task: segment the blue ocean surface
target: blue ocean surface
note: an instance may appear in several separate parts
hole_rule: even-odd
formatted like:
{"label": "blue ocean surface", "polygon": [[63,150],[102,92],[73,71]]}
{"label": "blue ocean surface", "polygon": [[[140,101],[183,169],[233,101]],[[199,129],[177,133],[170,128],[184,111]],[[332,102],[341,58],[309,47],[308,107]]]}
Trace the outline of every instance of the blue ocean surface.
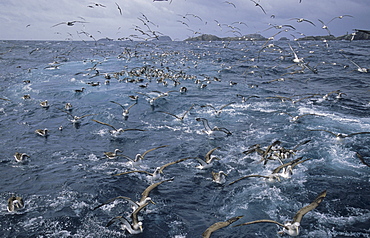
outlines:
{"label": "blue ocean surface", "polygon": [[[370,134],[357,132],[370,132],[370,74],[357,69],[369,67],[370,42],[366,41],[323,41],[225,42],[135,42],[113,41],[81,42],[35,41],[0,41],[0,163],[1,192],[0,201],[0,237],[130,237],[171,238],[199,237],[212,224],[238,216],[244,216],[236,222],[212,233],[212,237],[278,237],[282,227],[272,223],[260,223],[234,227],[239,224],[261,219],[268,219],[283,223],[291,221],[298,210],[312,202],[324,189],[328,193],[319,206],[305,214],[300,224],[300,237],[370,237],[370,154],[369,150]],[[155,204],[150,204],[138,214],[143,224],[143,233],[133,235],[121,229],[120,220],[107,227],[107,223],[114,217],[121,216],[130,220],[131,206],[125,199],[118,199],[97,208],[100,204],[118,196],[125,196],[137,201],[148,186],[164,179],[174,179],[162,183],[152,190],[149,195]],[[295,165],[291,177],[271,180],[260,177],[248,177],[230,185],[234,181],[246,175],[270,175],[275,168],[300,157],[303,162]],[[25,204],[24,209],[14,212],[7,212],[7,199],[14,194],[23,197]],[[145,172],[117,174],[137,170],[153,173],[157,167],[185,158],[190,158],[164,168],[162,177],[155,181]],[[203,158],[211,149],[218,160],[214,160],[212,167],[200,169],[196,158]],[[227,173],[226,182],[220,184],[212,181],[212,171]],[[29,157],[18,163],[14,158],[15,152],[26,153]],[[139,163],[132,162],[135,156],[153,148]],[[107,158],[103,152],[113,152],[117,149],[121,151],[116,158]],[[36,130],[45,128],[49,130],[46,137],[35,134]],[[135,129],[112,135],[110,131],[118,128]],[[48,109],[39,105],[46,100],[49,105]],[[123,116],[123,110],[130,107],[128,116]],[[67,102],[73,106],[71,110],[64,108]],[[208,121],[210,129],[204,126],[203,121]],[[139,96],[135,102],[128,96]]]}

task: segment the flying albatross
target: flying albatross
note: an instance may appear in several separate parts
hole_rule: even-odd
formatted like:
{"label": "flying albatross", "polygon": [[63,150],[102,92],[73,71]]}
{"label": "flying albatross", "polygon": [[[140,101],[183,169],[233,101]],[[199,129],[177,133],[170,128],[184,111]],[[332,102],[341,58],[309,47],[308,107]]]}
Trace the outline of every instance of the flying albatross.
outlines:
{"label": "flying albatross", "polygon": [[128,201],[131,205],[133,209],[134,210],[148,202],[155,204],[149,196],[150,192],[162,183],[171,181],[175,178],[170,178],[172,179],[163,180],[159,182],[150,185],[142,192],[141,197],[142,198],[138,201],[134,201],[128,197],[122,196],[120,196],[110,199],[107,201],[95,207],[93,210],[95,210],[118,199],[124,199]]}
{"label": "flying albatross", "polygon": [[121,106],[123,110],[122,115],[123,116],[125,120],[127,120],[129,115],[129,111],[133,106],[137,104],[137,102],[136,102],[128,107],[127,108],[123,106],[123,105],[119,103],[114,101],[109,101],[116,104],[120,106],[120,108]]}
{"label": "flying albatross", "polygon": [[97,122],[97,123],[111,127],[114,130],[110,130],[111,135],[116,136],[120,135],[122,132],[129,131],[145,131],[145,130],[133,128],[129,128],[125,129],[121,128],[118,129],[111,125],[107,123],[102,122],[97,120],[92,119],[92,121]]}
{"label": "flying albatross", "polygon": [[126,230],[131,234],[138,234],[143,232],[143,225],[142,221],[139,221],[138,217],[138,213],[148,205],[150,203],[144,203],[144,204],[135,209],[131,214],[130,217],[132,221],[131,224],[125,217],[121,216],[118,216],[112,219],[107,223],[106,227],[108,227],[112,224],[117,220],[118,220],[122,223],[121,225],[121,229]]}
{"label": "flying albatross", "polygon": [[83,118],[94,115],[98,115],[96,114],[88,114],[81,116],[75,116],[70,113],[70,112],[62,110],[63,109],[56,108],[59,110],[66,113],[71,117],[70,121],[74,124],[78,124],[82,121],[79,121]]}
{"label": "flying albatross", "polygon": [[203,107],[211,107],[213,109],[216,116],[219,116],[224,108],[230,105],[236,103],[234,102],[230,102],[230,103],[223,105],[218,109],[212,105],[208,104],[200,106]]}
{"label": "flying albatross", "polygon": [[151,178],[152,181],[158,180],[161,176],[162,173],[163,175],[163,170],[167,167],[171,165],[179,163],[185,161],[189,159],[193,159],[193,157],[186,157],[188,158],[183,158],[176,161],[170,162],[163,165],[159,167],[156,167],[155,171],[152,173],[146,171],[140,170],[135,170],[121,173],[115,174],[114,175],[114,176],[118,176],[133,173],[143,173],[147,174],[152,177]]}
{"label": "flying albatross", "polygon": [[286,178],[290,178],[290,177],[293,173],[293,168],[299,164],[311,159],[311,158],[306,159],[302,160],[303,157],[300,157],[296,159],[281,165],[274,169],[271,174],[266,176],[264,175],[248,175],[240,178],[228,184],[231,185],[241,180],[248,178],[255,177],[259,177],[267,179],[270,181],[278,180],[279,182],[281,177]]}
{"label": "flying albatross", "polygon": [[219,222],[217,222],[212,225],[205,230],[202,234],[202,238],[210,238],[211,234],[216,231],[223,228],[228,226],[243,217],[244,216],[236,216],[238,217],[233,217],[225,221]]}
{"label": "flying albatross", "polygon": [[183,121],[183,120],[185,117],[194,106],[194,104],[180,116],[178,116],[174,114],[168,112],[162,111],[157,111],[159,112],[167,114],[172,116],[181,121]]}
{"label": "flying albatross", "polygon": [[200,169],[204,169],[212,167],[214,159],[215,160],[219,160],[219,158],[215,156],[212,156],[213,152],[218,149],[220,149],[220,147],[216,147],[207,152],[207,153],[204,158],[205,159],[202,159],[198,157],[194,158],[201,164],[197,166],[196,167]]}
{"label": "flying albatross", "polygon": [[141,154],[140,153],[136,154],[135,159],[132,159],[131,157],[124,155],[120,155],[120,156],[125,158],[129,160],[129,163],[133,164],[131,165],[139,164],[144,158],[146,154],[150,152],[158,149],[161,148],[167,147],[169,145],[162,145],[164,146],[159,146],[148,150]]}
{"label": "flying albatross", "polygon": [[283,234],[285,233],[291,236],[298,236],[299,234],[299,230],[301,221],[304,215],[308,212],[316,208],[322,201],[326,196],[327,193],[325,189],[324,191],[319,194],[312,203],[302,208],[297,212],[293,218],[293,220],[284,224],[282,224],[276,221],[272,220],[265,219],[253,221],[237,225],[233,227],[247,225],[258,223],[273,223],[283,227],[283,231],[280,231],[279,234]]}
{"label": "flying albatross", "polygon": [[347,137],[351,137],[356,135],[365,134],[370,134],[370,132],[359,132],[347,134],[337,133],[332,132],[327,130],[321,129],[312,129],[308,131],[323,131],[329,133],[333,135],[338,139],[346,138]]}
{"label": "flying albatross", "polygon": [[218,127],[216,126],[212,128],[210,127],[207,119],[203,118],[196,118],[196,121],[201,121],[203,123],[205,130],[203,130],[203,132],[209,135],[215,132],[215,131],[219,131],[224,133],[228,136],[233,134],[227,129],[223,127]]}

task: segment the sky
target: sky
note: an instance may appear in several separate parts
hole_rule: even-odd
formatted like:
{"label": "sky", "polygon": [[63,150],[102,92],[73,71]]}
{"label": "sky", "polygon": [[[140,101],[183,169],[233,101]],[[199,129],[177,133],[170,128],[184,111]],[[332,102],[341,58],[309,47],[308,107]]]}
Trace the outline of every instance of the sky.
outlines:
{"label": "sky", "polygon": [[[155,35],[168,35],[174,40],[182,40],[202,34],[212,34],[220,37],[231,36],[238,36],[256,33],[268,38],[280,32],[274,39],[284,36],[290,38],[299,38],[305,35],[327,35],[328,31],[322,28],[322,24],[318,19],[322,20],[327,26],[332,35],[337,36],[353,33],[353,29],[370,30],[370,0],[300,0],[277,0],[251,0],[180,0],[164,1],[142,0],[100,0],[94,1],[81,0],[0,0],[0,40],[86,40],[106,38],[115,39],[147,39]],[[293,18],[302,18],[309,21],[298,22]],[[69,26],[65,23],[76,21],[73,26]],[[284,27],[278,29],[279,25]]]}

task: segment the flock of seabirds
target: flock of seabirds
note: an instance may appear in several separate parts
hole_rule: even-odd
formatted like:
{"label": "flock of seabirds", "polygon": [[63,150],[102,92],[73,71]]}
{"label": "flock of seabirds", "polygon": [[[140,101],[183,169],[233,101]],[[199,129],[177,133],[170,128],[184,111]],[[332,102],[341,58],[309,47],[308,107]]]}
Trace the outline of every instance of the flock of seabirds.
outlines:
{"label": "flock of seabirds", "polygon": [[[109,159],[126,158],[132,170],[116,174],[113,176],[122,176],[134,173],[144,173],[150,178],[148,187],[141,194],[141,198],[137,201],[125,196],[118,196],[102,203],[93,209],[96,210],[119,199],[126,200],[133,210],[127,215],[116,216],[108,222],[107,227],[118,221],[122,229],[132,234],[142,233],[144,224],[143,213],[147,206],[155,204],[155,200],[150,197],[150,192],[164,183],[171,182],[174,178],[167,179],[164,175],[164,171],[167,167],[187,161],[195,161],[199,163],[196,169],[210,170],[214,182],[226,186],[232,186],[236,183],[251,178],[261,178],[271,182],[277,182],[291,177],[295,167],[311,159],[302,157],[290,159],[299,151],[299,147],[310,142],[310,140],[303,141],[291,149],[284,148],[281,141],[277,140],[270,144],[265,146],[259,144],[253,145],[243,153],[247,155],[254,153],[260,156],[260,163],[264,165],[268,163],[277,163],[276,167],[269,175],[252,174],[241,177],[233,181],[226,181],[227,174],[223,171],[212,171],[213,162],[221,159],[213,154],[221,147],[212,148],[203,158],[193,156],[184,158],[159,166],[152,172],[140,170],[140,163],[144,163],[147,154],[156,150],[167,147],[167,145],[151,148],[141,154],[137,154],[135,158],[124,155],[122,150],[118,149],[112,152],[105,152],[104,155]],[[206,76],[205,79],[179,71],[171,70],[170,68],[145,66],[113,72],[100,72],[99,68],[100,61],[84,72],[75,73],[82,74],[89,79],[96,78],[102,78],[102,82],[88,81],[86,87],[73,90],[75,94],[83,94],[87,86],[98,87],[104,84],[109,84],[113,80],[128,83],[136,83],[140,89],[149,91],[126,96],[133,102],[127,106],[115,101],[110,102],[122,108],[122,116],[124,120],[128,119],[131,112],[139,102],[140,97],[145,98],[153,110],[167,115],[180,122],[193,110],[197,108],[211,108],[218,117],[224,109],[236,103],[232,102],[219,107],[209,104],[199,105],[193,104],[182,114],[178,115],[158,109],[161,104],[156,102],[177,93],[184,94],[193,89],[181,85],[182,80],[194,81],[196,87],[201,89],[213,82],[222,81],[218,78]],[[268,219],[258,220],[232,225],[236,227],[259,223],[271,223],[283,227],[279,234],[287,234],[291,236],[299,235],[302,220],[305,214],[317,208],[327,195],[326,189],[318,193],[312,201],[307,201],[307,205],[298,210],[291,220],[285,223]],[[290,76],[307,71],[317,74],[317,69],[298,56],[298,52],[289,44],[290,52],[288,54],[295,66],[300,69],[289,73]],[[321,98],[325,100],[329,98],[341,98],[346,95],[338,89],[326,94],[313,94],[297,99],[282,96],[268,97],[277,99],[283,102],[288,101],[295,103],[305,100]],[[283,29],[295,30],[292,25],[271,25],[271,27],[279,30],[275,35],[269,38],[262,46],[257,57],[250,61],[258,61],[262,54],[272,49],[282,53],[282,48],[272,43],[275,37]],[[208,135],[218,134],[224,136],[232,136],[232,132],[225,127],[211,126],[206,118],[196,117],[196,121],[204,126],[203,132]],[[211,237],[211,234],[238,221],[244,216],[238,216],[222,221],[216,222],[205,230],[201,237]],[[139,133],[146,130],[138,128],[118,128],[106,122],[94,119],[90,120],[98,125],[106,126],[112,136],[116,137],[128,131]],[[79,125],[84,118],[91,117],[98,114],[90,114],[77,116],[72,113],[73,107],[71,103],[66,103],[63,108],[56,108],[66,114],[74,125]],[[25,202],[22,197],[14,194],[8,199],[7,210],[11,213],[24,209]],[[136,30],[141,33],[143,37],[158,38],[158,32],[150,30],[150,21],[144,14],[139,19],[147,29],[136,26]],[[164,92],[147,89],[152,80],[165,87],[171,83],[176,89]],[[349,134],[336,133],[326,130],[319,129],[311,131],[320,131],[328,133],[337,138],[350,137],[370,133],[366,131]],[[117,57],[129,60],[141,57],[136,51],[128,49]],[[283,111],[277,111],[276,113],[288,115],[293,123],[306,116],[322,116],[311,113],[295,116]],[[346,55],[341,54],[349,63],[353,64],[358,72],[366,73],[368,69],[360,66]],[[14,157],[17,162],[21,163],[30,157],[26,152],[15,152]],[[77,23],[86,25],[87,21],[68,21],[52,25],[55,27],[64,24],[71,27]],[[347,15],[332,18],[327,24],[320,20],[322,27],[331,35],[327,25],[334,20],[353,16]],[[45,128],[35,130],[36,136],[49,137],[49,130]],[[258,95],[246,96],[238,94],[237,98],[243,103],[254,97],[259,99]],[[201,18],[192,14],[188,14],[178,21],[183,25],[187,25],[188,17]],[[53,62],[47,68],[57,69],[63,65],[58,62]],[[47,100],[40,102],[40,107],[47,109],[51,106]],[[296,17],[297,23],[306,22],[315,26],[312,21]],[[357,157],[365,165],[370,167],[361,154],[357,153]],[[87,7],[93,8],[106,6],[99,3],[93,3]],[[238,31],[237,26],[225,25],[233,31]],[[26,94],[21,97],[25,100],[31,99],[32,95]],[[257,2],[251,0],[258,7],[266,14],[262,6]],[[264,83],[271,83],[275,81],[285,81],[284,77]],[[120,6],[116,3],[119,13],[123,15]],[[232,2],[226,1],[224,2],[236,7]],[[25,80],[24,84],[31,84],[30,80]],[[30,52],[30,55],[39,50],[38,48]],[[237,83],[230,80],[230,86]],[[4,101],[11,101],[6,98],[0,98]],[[224,26],[215,20],[219,26]],[[64,130],[61,125],[58,130]],[[225,43],[224,48],[229,45]]]}

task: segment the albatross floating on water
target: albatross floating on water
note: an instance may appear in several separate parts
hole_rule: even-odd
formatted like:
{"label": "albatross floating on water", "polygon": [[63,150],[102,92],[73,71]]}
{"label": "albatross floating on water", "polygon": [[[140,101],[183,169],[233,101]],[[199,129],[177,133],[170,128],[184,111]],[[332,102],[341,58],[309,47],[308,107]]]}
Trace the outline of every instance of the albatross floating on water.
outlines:
{"label": "albatross floating on water", "polygon": [[24,161],[25,158],[29,158],[30,156],[25,153],[21,153],[17,152],[14,154],[14,157],[17,162],[21,162]]}
{"label": "albatross floating on water", "polygon": [[19,210],[23,208],[24,206],[24,201],[22,197],[17,196],[13,195],[8,199],[7,210],[10,212],[14,212]]}
{"label": "albatross floating on water", "polygon": [[50,134],[48,134],[48,129],[46,128],[44,129],[39,129],[35,130],[35,133],[41,136],[46,137]]}
{"label": "albatross floating on water", "polygon": [[119,157],[118,152],[123,152],[119,149],[115,149],[114,152],[104,152],[104,155],[109,159],[113,159],[117,158],[118,155]]}
{"label": "albatross floating on water", "polygon": [[213,182],[220,184],[224,184],[226,181],[226,176],[229,176],[223,171],[216,172],[212,171],[212,178]]}
{"label": "albatross floating on water", "polygon": [[253,221],[237,225],[233,227],[248,225],[258,223],[273,223],[283,227],[283,231],[279,232],[279,234],[283,234],[285,233],[291,236],[298,236],[299,234],[299,230],[301,221],[304,215],[308,212],[316,208],[322,201],[326,196],[327,193],[325,189],[324,191],[319,194],[312,203],[302,208],[297,212],[293,218],[293,220],[284,224],[282,224],[276,221],[272,220],[265,219]]}

